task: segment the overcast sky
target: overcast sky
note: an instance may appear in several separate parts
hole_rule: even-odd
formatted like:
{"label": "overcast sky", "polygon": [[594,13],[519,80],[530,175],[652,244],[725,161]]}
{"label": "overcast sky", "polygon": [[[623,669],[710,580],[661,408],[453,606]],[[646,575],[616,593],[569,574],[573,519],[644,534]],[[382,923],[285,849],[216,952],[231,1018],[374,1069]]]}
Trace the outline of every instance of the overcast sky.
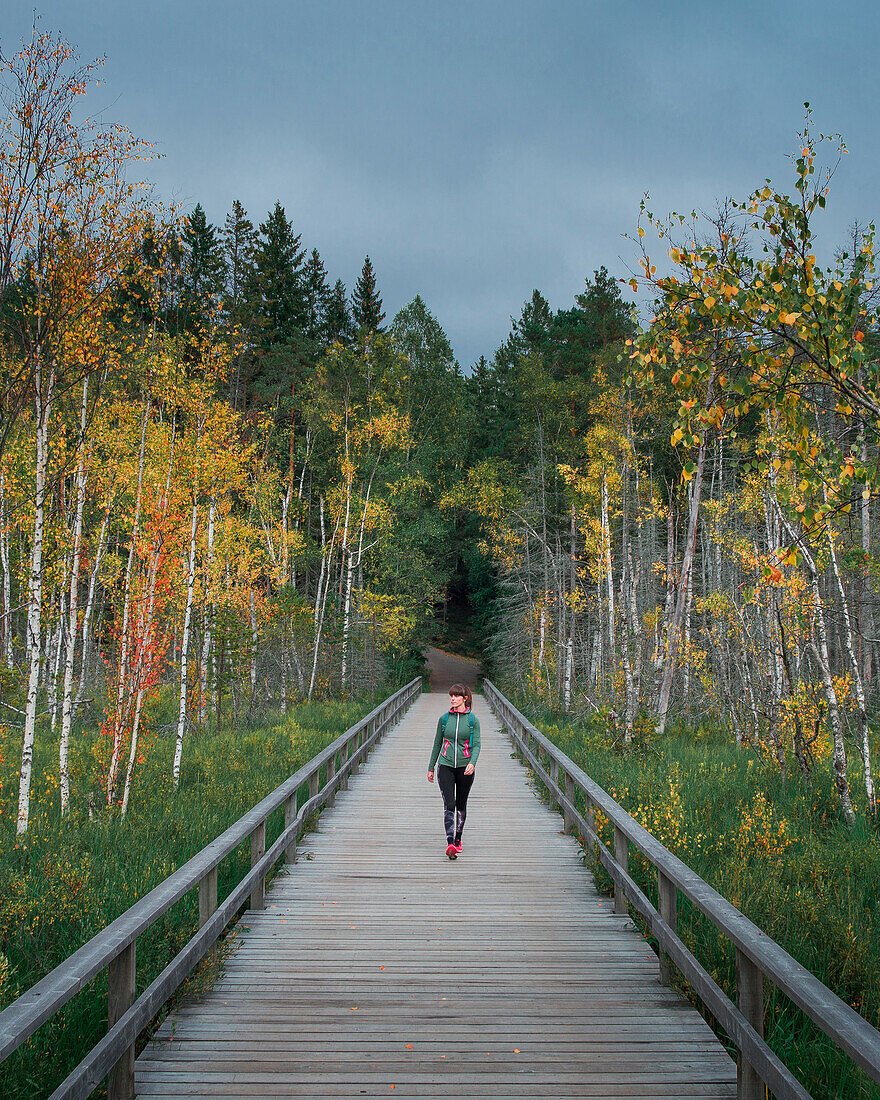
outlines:
{"label": "overcast sky", "polygon": [[[257,223],[278,199],[307,247],[320,249],[332,280],[340,276],[351,291],[366,253],[371,256],[388,318],[419,292],[447,332],[463,367],[494,351],[535,286],[558,308],[568,306],[597,266],[624,276],[636,255],[622,234],[633,231],[642,194],[649,190],[653,212],[711,208],[720,196],[743,197],[767,176],[787,185],[792,173],[784,155],[793,149],[808,99],[819,131],[843,133],[850,151],[836,175],[821,233],[829,255],[854,219],[870,221],[879,213],[880,148],[874,82],[880,44],[878,0],[733,0],[152,0],[46,0],[38,6],[44,28],[63,32],[85,60],[107,54],[101,88],[90,92],[90,102],[155,145],[164,158],[148,167],[159,197],[191,207],[199,201],[218,225],[237,197]],[[29,35],[34,3],[4,0],[0,23],[0,44],[8,53]]]}

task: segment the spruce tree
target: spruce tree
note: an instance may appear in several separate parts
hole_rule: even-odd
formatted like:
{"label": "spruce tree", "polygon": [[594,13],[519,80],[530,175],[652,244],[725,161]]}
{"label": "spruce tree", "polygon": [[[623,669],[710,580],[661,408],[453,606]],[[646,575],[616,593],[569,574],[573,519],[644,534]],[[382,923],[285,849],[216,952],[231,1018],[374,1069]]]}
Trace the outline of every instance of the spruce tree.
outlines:
{"label": "spruce tree", "polygon": [[216,228],[208,222],[204,209],[198,203],[186,221],[182,234],[183,255],[181,276],[182,288],[181,302],[184,328],[194,330],[205,324],[216,306],[224,285],[226,274],[226,264]]}
{"label": "spruce tree", "polygon": [[352,312],[355,325],[359,330],[363,329],[369,331],[382,331],[380,327],[385,315],[382,309],[382,301],[376,290],[376,279],[369,256],[367,255],[352,298]]}
{"label": "spruce tree", "polygon": [[347,347],[350,343],[354,334],[354,326],[349,310],[345,285],[341,279],[337,280],[328,298],[324,318],[323,338],[326,346],[338,342]]}
{"label": "spruce tree", "polygon": [[294,233],[292,224],[280,203],[276,203],[265,222],[261,224],[254,257],[255,263],[248,296],[261,323],[262,337],[261,342],[264,348],[292,343],[306,326],[307,312],[302,264],[306,252],[300,246],[301,236]]}
{"label": "spruce tree", "polygon": [[317,249],[312,250],[304,269],[303,277],[306,313],[305,333],[313,340],[322,342],[326,314],[330,295],[324,263]]}
{"label": "spruce tree", "polygon": [[223,235],[226,267],[228,279],[227,286],[227,307],[233,322],[239,323],[243,320],[242,311],[245,302],[246,290],[253,280],[254,259],[257,242],[257,233],[242,204],[234,199],[231,211],[226,217]]}

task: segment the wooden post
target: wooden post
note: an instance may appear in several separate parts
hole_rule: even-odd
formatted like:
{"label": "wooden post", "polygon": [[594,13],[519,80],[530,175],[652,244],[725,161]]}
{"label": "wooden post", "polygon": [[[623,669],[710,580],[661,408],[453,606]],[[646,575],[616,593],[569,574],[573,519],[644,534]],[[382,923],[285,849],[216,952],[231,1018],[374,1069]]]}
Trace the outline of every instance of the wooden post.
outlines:
{"label": "wooden post", "polygon": [[[759,1036],[763,1037],[763,975],[759,968],[737,947],[736,953],[737,991],[738,1007]],[[763,1083],[753,1067],[740,1051],[737,1066],[737,1100],[765,1100],[765,1091]]]}
{"label": "wooden post", "polygon": [[[255,866],[265,853],[266,824],[264,820],[256,827],[251,835],[251,869]],[[250,897],[250,907],[254,910],[262,910],[265,906],[265,877],[261,876],[255,884]]]}
{"label": "wooden post", "polygon": [[[614,830],[614,854],[616,862],[624,871],[628,871],[628,841],[624,832],[615,825]],[[628,911],[624,890],[615,883],[614,896],[614,908],[616,914],[626,915]]]}
{"label": "wooden post", "polygon": [[308,795],[309,801],[319,793],[319,771],[316,770],[308,779]]}
{"label": "wooden post", "polygon": [[[334,753],[328,761],[327,766],[327,779],[328,785],[333,781],[336,775],[336,754]],[[335,799],[335,791],[330,790],[327,800],[327,805],[331,807],[334,805]]]}
{"label": "wooden post", "polygon": [[[284,806],[284,827],[286,830],[295,819],[297,814],[297,794],[295,790],[285,801]],[[294,836],[284,852],[283,859],[285,863],[295,863],[297,854],[297,837]]]}
{"label": "wooden post", "polygon": [[348,774],[347,763],[349,755],[349,744],[347,741],[342,747],[340,751],[340,758],[341,762],[340,769],[343,773],[340,789],[344,790],[348,790]]}
{"label": "wooden post", "polygon": [[[674,932],[677,928],[677,888],[674,883],[665,876],[658,867],[658,906],[660,915],[665,922]],[[671,985],[671,970],[672,964],[667,954],[661,949],[659,954],[660,972],[660,979],[662,984]]]}
{"label": "wooden post", "polygon": [[[110,962],[108,969],[108,1029],[112,1027],[134,1003],[136,995],[136,940],[127,947],[114,959]],[[131,1045],[123,1054],[110,1073],[108,1081],[108,1100],[132,1100],[135,1096],[134,1067],[135,1059],[135,1046]]]}
{"label": "wooden post", "polygon": [[[549,762],[549,773],[553,784],[558,790],[559,782],[559,766],[557,761],[552,757]],[[555,801],[557,808],[560,808],[560,803],[557,798]],[[554,795],[558,792],[555,791],[551,791]]]}
{"label": "wooden post", "polygon": [[589,794],[585,794],[585,806],[586,804],[585,814],[587,823],[592,829],[594,834],[598,837],[598,833],[595,814],[595,808]]}
{"label": "wooden post", "polygon": [[218,869],[216,865],[199,881],[199,929],[204,925],[217,909],[218,885]]}
{"label": "wooden post", "polygon": [[[573,804],[575,796],[575,786],[573,777],[566,771],[564,775],[564,791],[566,799]],[[575,819],[572,813],[567,809],[563,807],[564,830],[567,834],[575,828]]]}

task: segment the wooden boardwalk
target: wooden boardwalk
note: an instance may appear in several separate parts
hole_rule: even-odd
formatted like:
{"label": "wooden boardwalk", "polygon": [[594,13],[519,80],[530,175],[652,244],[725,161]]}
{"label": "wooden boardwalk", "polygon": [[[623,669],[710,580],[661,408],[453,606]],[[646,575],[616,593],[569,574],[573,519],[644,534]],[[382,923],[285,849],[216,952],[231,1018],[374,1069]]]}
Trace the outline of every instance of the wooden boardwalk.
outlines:
{"label": "wooden boardwalk", "polygon": [[264,911],[248,914],[223,976],[208,995],[183,1005],[168,1019],[137,1061],[137,1096],[173,1098],[414,1097],[486,1098],[511,1097],[675,1098],[736,1096],[736,1067],[694,1008],[659,983],[657,958],[625,917],[614,916],[612,902],[598,895],[580,860],[577,841],[560,833],[562,819],[537,801],[482,697],[474,701],[483,729],[483,747],[464,837],[464,852],[454,863],[445,859],[440,792],[424,780],[436,718],[448,703],[445,695],[422,696],[321,820],[319,831],[304,839],[296,867],[275,879]]}

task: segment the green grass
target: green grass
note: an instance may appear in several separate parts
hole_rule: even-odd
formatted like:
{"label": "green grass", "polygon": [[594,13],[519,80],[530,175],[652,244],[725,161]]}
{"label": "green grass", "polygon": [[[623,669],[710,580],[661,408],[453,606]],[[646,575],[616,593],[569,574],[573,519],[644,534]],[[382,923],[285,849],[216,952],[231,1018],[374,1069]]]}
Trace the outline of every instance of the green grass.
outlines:
{"label": "green grass", "polygon": [[[262,727],[193,734],[185,743],[179,792],[174,792],[170,779],[175,737],[158,737],[138,773],[127,818],[102,813],[89,822],[86,801],[103,747],[97,735],[78,734],[71,753],[72,813],[61,822],[58,808],[57,741],[46,729],[38,732],[29,833],[23,841],[14,836],[20,732],[0,728],[0,1009],[8,1004],[192,856],[373,707],[372,700],[302,704],[286,715],[264,716]],[[106,970],[0,1067],[0,1095],[5,1100],[29,1100],[48,1095],[106,1031]],[[193,890],[137,941],[137,985],[142,991],[193,934],[197,926],[197,895]],[[218,890],[222,901],[249,867],[249,846],[246,842],[220,864]],[[267,844],[280,833],[283,812],[279,809],[268,820]]]}
{"label": "green grass", "polygon": [[[570,722],[522,702],[518,704],[554,743],[686,863],[877,1028],[880,1021],[880,834],[864,815],[865,800],[858,767],[849,772],[855,802],[862,810],[854,827],[845,826],[839,814],[826,762],[818,766],[810,789],[797,774],[783,781],[774,766],[735,746],[713,728],[675,729],[665,737],[625,751],[611,747],[597,724]],[[766,982],[765,1032],[771,1046],[816,1098],[880,1099],[880,1091],[806,1016]],[[686,899],[679,900],[679,930],[684,941],[732,999],[736,998],[734,949]],[[635,878],[656,904],[656,876],[639,854],[630,859]],[[589,857],[601,887],[611,892],[611,878]],[[611,841],[610,827],[604,823],[604,840]]]}

